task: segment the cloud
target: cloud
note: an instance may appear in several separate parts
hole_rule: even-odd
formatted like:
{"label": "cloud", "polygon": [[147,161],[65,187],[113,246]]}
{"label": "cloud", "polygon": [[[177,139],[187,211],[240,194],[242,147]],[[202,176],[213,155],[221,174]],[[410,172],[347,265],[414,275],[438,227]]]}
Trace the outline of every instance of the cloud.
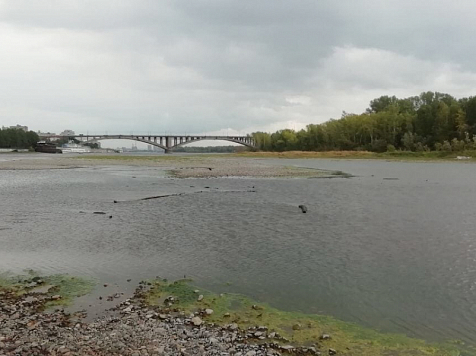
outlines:
{"label": "cloud", "polygon": [[448,1],[340,1],[270,1],[248,2],[227,0],[167,1],[52,1],[0,0],[0,94],[2,98],[0,113],[2,125],[25,124],[37,130],[60,131],[68,127],[79,132],[216,132],[227,129],[242,132],[290,127],[299,128],[340,116],[342,111],[362,112],[370,100],[381,95],[409,96],[428,90],[436,90],[460,96],[471,95],[476,83],[476,64],[471,60],[475,53],[470,36],[476,29],[471,17],[476,7],[473,2],[463,0],[456,6]]}

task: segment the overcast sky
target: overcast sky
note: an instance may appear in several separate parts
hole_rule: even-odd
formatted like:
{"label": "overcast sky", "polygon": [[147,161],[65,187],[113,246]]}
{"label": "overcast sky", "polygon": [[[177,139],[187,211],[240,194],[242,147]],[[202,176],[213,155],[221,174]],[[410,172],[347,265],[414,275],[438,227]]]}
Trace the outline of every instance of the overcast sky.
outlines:
{"label": "overcast sky", "polygon": [[381,95],[411,96],[427,90],[447,92],[458,97],[476,94],[475,1],[417,0],[322,0],[302,1],[154,0],[82,0],[0,0],[0,125],[26,124],[33,130],[58,132],[68,128],[80,133],[246,133],[258,130],[270,131],[282,128],[300,128],[341,116],[342,111],[359,113],[365,110],[370,100]]}

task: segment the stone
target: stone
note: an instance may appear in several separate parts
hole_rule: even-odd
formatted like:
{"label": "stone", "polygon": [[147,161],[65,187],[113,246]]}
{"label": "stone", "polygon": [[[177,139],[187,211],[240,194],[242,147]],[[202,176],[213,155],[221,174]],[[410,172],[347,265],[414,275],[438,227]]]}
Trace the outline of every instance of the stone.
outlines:
{"label": "stone", "polygon": [[288,350],[293,350],[294,348],[294,346],[290,345],[286,345],[279,347],[283,350],[290,351]]}
{"label": "stone", "polygon": [[201,318],[197,316],[193,318],[192,317],[191,322],[196,326],[200,326],[203,322]]}
{"label": "stone", "polygon": [[208,315],[212,315],[214,311],[211,309],[205,309],[205,313]]}
{"label": "stone", "polygon": [[302,325],[298,323],[296,325],[295,323],[292,327],[293,330],[300,330],[302,329]]}
{"label": "stone", "polygon": [[203,295],[199,295],[197,299],[198,301],[202,301],[204,297]]}
{"label": "stone", "polygon": [[167,330],[164,328],[157,328],[153,331],[156,333],[162,336],[165,336],[167,334]]}
{"label": "stone", "polygon": [[55,295],[50,298],[53,300],[57,300],[61,299],[61,295]]}
{"label": "stone", "polygon": [[336,355],[337,353],[337,351],[335,349],[329,348],[329,355]]}
{"label": "stone", "polygon": [[322,334],[320,337],[321,340],[326,340],[331,339],[331,336],[328,334]]}

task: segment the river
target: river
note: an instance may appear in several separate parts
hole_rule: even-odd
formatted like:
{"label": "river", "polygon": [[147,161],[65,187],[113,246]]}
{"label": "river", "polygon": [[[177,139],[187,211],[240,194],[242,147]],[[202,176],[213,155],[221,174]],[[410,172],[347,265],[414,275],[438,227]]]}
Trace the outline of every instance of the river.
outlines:
{"label": "river", "polygon": [[[355,177],[327,179],[169,179],[160,168],[119,166],[56,170],[0,170],[0,271],[20,272],[30,268],[47,274],[64,273],[92,277],[104,283],[116,284],[118,290],[130,291],[141,279],[156,276],[172,279],[187,277],[193,279],[195,284],[219,292],[238,292],[283,309],[326,314],[384,331],[402,333],[431,340],[460,339],[476,345],[476,183],[476,165],[460,163],[417,163],[377,161],[307,159],[303,160],[265,159],[262,163],[345,171]],[[211,192],[140,201],[144,197],[172,193],[191,193],[203,190]],[[303,215],[297,207],[300,203],[306,205],[309,211]],[[96,290],[92,296],[97,297],[102,291]]]}

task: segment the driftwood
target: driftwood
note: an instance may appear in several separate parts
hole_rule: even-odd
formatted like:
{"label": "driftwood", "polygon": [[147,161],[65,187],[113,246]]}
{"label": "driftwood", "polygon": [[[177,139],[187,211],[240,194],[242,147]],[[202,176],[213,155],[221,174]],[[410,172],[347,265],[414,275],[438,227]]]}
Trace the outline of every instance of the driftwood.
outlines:
{"label": "driftwood", "polygon": [[303,205],[301,205],[297,206],[301,209],[302,213],[307,213],[307,207]]}
{"label": "driftwood", "polygon": [[[124,201],[121,202],[145,201],[148,200],[159,199],[168,197],[172,197],[190,195],[204,193],[237,193],[254,193],[257,191],[255,190],[226,190],[220,191],[212,190],[214,191],[208,190],[203,190],[199,191],[193,192],[174,193],[155,196],[153,196],[142,198],[136,200]],[[118,203],[121,201],[114,200],[114,203]]]}

